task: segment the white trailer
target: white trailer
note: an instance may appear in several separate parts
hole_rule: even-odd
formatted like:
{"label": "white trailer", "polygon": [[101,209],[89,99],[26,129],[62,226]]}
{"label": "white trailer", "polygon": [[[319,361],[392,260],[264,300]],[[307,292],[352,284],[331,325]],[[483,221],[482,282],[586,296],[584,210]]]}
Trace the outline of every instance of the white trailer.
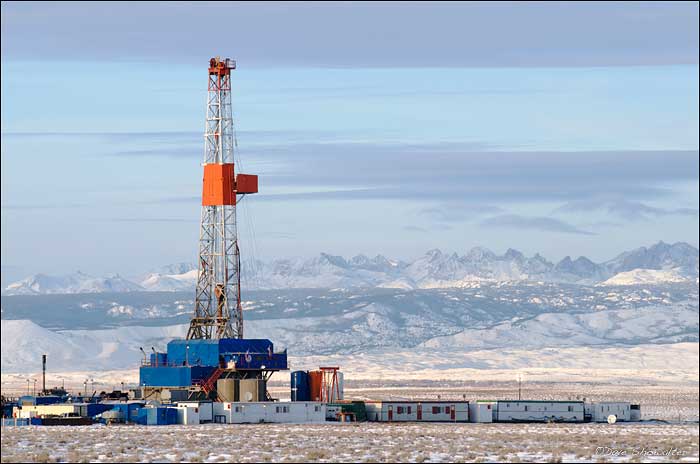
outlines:
{"label": "white trailer", "polygon": [[479,423],[489,423],[493,422],[493,416],[495,408],[496,402],[482,402],[478,401],[474,403],[469,403],[469,416],[470,422]]}
{"label": "white trailer", "polygon": [[189,425],[200,424],[200,407],[193,405],[182,405],[178,404],[177,409],[178,420],[178,424]]}
{"label": "white trailer", "polygon": [[615,416],[615,421],[631,421],[631,404],[628,402],[596,402],[594,403],[586,403],[586,416],[589,417],[592,422],[608,422],[608,418],[611,416]]}
{"label": "white trailer", "polygon": [[631,404],[630,407],[630,421],[635,422],[641,421],[641,408],[639,404]]}
{"label": "white trailer", "polygon": [[244,403],[234,402],[215,402],[214,407],[214,422],[221,423],[310,423],[326,422],[326,404],[317,402],[248,402]]}
{"label": "white trailer", "polygon": [[465,401],[377,401],[375,402],[365,402],[368,420],[372,421],[389,422],[469,422],[469,402]]}
{"label": "white trailer", "polygon": [[525,400],[505,400],[497,402],[495,421],[500,422],[584,422],[584,405],[582,401],[547,401]]}
{"label": "white trailer", "polygon": [[198,408],[199,419],[200,423],[204,423],[213,422],[214,418],[213,409],[213,401],[180,401],[175,404],[179,407]]}
{"label": "white trailer", "polygon": [[24,405],[20,408],[13,408],[13,410],[16,414],[16,417],[25,418],[44,416],[58,416],[70,414],[74,414],[79,415],[80,411],[80,407],[78,404],[68,403],[63,404],[37,405]]}

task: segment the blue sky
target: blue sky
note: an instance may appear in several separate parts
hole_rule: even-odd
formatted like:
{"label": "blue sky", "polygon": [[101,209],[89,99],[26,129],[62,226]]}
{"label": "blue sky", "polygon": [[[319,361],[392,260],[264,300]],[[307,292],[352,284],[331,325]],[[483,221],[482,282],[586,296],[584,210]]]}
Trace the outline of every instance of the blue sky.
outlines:
{"label": "blue sky", "polygon": [[[511,247],[557,259],[570,254],[605,260],[626,249],[663,240],[698,242],[698,5],[690,3],[654,4],[341,4],[52,4],[2,3],[2,257],[3,281],[35,272],[134,273],[174,261],[194,261],[197,246],[207,60],[216,53],[238,59],[233,91],[240,164],[244,171],[260,174],[261,194],[244,199],[240,209],[242,252],[257,258],[311,256],[323,251],[344,255],[378,253],[408,259],[434,247],[461,252],[479,244],[501,252]],[[213,17],[226,27],[210,28]]]}

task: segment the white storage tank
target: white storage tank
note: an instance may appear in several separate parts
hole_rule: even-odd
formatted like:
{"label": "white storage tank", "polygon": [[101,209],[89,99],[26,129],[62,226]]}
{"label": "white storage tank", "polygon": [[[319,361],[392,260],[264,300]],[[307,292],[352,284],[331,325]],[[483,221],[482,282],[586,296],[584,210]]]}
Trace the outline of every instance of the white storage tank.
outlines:
{"label": "white storage tank", "polygon": [[217,394],[220,401],[225,402],[232,402],[236,400],[236,386],[237,380],[235,379],[225,378],[227,379],[217,379]]}
{"label": "white storage tank", "polygon": [[344,376],[343,372],[339,371],[337,372],[338,388],[338,392],[339,398],[338,396],[339,401],[344,399]]}

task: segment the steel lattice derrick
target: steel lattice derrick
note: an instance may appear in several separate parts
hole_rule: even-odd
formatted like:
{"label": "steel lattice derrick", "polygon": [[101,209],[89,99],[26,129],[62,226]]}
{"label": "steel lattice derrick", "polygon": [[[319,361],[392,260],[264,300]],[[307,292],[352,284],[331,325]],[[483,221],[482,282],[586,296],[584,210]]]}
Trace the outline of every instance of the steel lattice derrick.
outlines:
{"label": "steel lattice derrick", "polygon": [[[236,181],[234,176],[233,129],[230,71],[235,68],[235,62],[229,59],[210,59],[205,135],[204,178],[199,246],[198,275],[195,298],[195,310],[187,335],[187,339],[243,338],[243,328],[240,292],[240,256],[238,244],[236,217]],[[254,177],[254,188],[240,189],[240,193],[257,193],[257,176],[247,176],[243,180]]]}

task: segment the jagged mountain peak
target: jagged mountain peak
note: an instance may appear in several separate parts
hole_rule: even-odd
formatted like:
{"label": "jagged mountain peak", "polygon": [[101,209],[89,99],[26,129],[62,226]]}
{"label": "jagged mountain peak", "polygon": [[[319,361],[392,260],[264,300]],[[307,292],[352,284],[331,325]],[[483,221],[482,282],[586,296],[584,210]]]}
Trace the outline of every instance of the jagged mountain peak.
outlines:
{"label": "jagged mountain peak", "polygon": [[504,258],[512,260],[516,260],[521,261],[525,259],[523,253],[517,250],[510,248],[508,248],[504,255]]}
{"label": "jagged mountain peak", "polygon": [[[610,261],[598,264],[583,256],[573,259],[568,255],[554,265],[538,253],[528,258],[520,251],[510,248],[501,256],[483,247],[474,247],[461,257],[454,252],[448,253],[436,248],[408,263],[389,259],[379,254],[372,258],[360,253],[350,259],[324,252],[311,259],[298,258],[280,259],[268,262],[243,263],[242,274],[243,287],[250,289],[384,287],[409,288],[458,287],[480,282],[523,281],[563,282],[584,284],[611,283],[627,281],[649,284],[657,280],[661,282],[696,281],[698,274],[698,249],[684,242],[671,244],[659,242],[649,247],[642,247],[622,253]],[[181,291],[193,289],[197,278],[197,269],[189,263],[178,263],[160,268],[174,273],[151,272],[138,279],[136,283],[117,274],[101,277],[92,277],[80,271],[65,276],[55,276],[39,273],[9,285],[3,293],[8,295],[19,294],[82,293],[136,291]],[[638,272],[613,279],[617,274],[641,270],[669,271],[664,274]]]}

